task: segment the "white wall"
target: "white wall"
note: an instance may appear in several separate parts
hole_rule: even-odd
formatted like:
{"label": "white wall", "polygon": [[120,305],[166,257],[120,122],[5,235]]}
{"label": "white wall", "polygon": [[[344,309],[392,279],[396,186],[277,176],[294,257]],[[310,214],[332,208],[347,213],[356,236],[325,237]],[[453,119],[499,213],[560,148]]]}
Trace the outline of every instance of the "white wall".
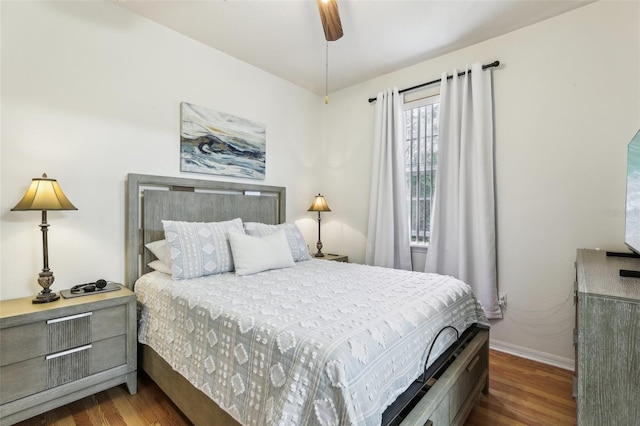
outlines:
{"label": "white wall", "polygon": [[499,283],[500,291],[508,292],[508,306],[503,320],[495,322],[491,332],[494,345],[566,366],[571,365],[573,316],[571,293],[575,277],[574,264],[576,247],[584,247],[623,250],[626,161],[626,145],[640,127],[640,11],[638,2],[598,2],[552,19],[332,94],[323,126],[323,145],[330,165],[325,173],[328,199],[341,224],[327,224],[323,231],[325,246],[349,254],[352,261],[364,261],[374,107],[366,100],[388,86],[407,87],[439,77],[441,73],[476,62],[489,63],[498,58],[502,64],[494,73]]}
{"label": "white wall", "polygon": [[42,267],[40,212],[10,212],[11,208],[20,200],[31,180],[44,172],[56,179],[79,211],[49,212],[49,261],[56,278],[53,289],[57,291],[75,284],[103,278],[119,281],[124,279],[124,255],[125,181],[127,172],[218,179],[226,180],[216,176],[179,173],[179,103],[185,101],[263,123],[267,130],[266,179],[245,181],[287,187],[287,220],[298,220],[312,245],[316,239],[314,215],[306,212],[314,194],[322,190],[321,182],[299,177],[314,176],[320,156],[314,149],[319,133],[322,98],[254,67],[223,54],[138,16],[110,2],[48,2],[1,2],[2,72],[2,129],[0,169],[1,266],[0,299],[35,295],[41,289],[35,280]]}

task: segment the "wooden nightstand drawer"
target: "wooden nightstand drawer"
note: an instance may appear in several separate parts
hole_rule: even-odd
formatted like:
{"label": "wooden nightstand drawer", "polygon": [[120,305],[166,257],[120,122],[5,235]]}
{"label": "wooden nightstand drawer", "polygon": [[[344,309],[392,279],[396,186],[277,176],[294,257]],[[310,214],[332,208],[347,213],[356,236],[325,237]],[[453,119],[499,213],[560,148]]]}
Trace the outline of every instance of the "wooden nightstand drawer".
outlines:
{"label": "wooden nightstand drawer", "polygon": [[48,376],[48,388],[50,388],[74,381],[127,363],[126,337],[124,334],[114,337],[47,356],[45,360]]}
{"label": "wooden nightstand drawer", "polygon": [[97,310],[94,313],[92,320],[92,337],[93,341],[101,340],[126,333],[127,322],[126,307],[124,304],[110,308]]}
{"label": "wooden nightstand drawer", "polygon": [[43,391],[47,389],[47,369],[44,361],[44,357],[41,357],[0,367],[0,377],[2,377],[2,386],[0,386],[0,405],[8,402]]}
{"label": "wooden nightstand drawer", "polygon": [[118,305],[110,308],[76,314],[3,329],[0,333],[0,366],[12,364],[18,361],[55,353],[88,344],[94,341],[101,340],[126,333],[126,326],[127,322],[125,305]]}
{"label": "wooden nightstand drawer", "polygon": [[2,329],[0,332],[0,366],[11,364],[29,358],[46,355],[48,341],[47,334],[46,323],[43,321]]}
{"label": "wooden nightstand drawer", "polygon": [[127,363],[126,334],[107,339],[44,356],[38,357],[0,367],[0,374],[3,378],[0,390],[0,405],[23,397],[95,374]]}
{"label": "wooden nightstand drawer", "polygon": [[91,333],[93,312],[89,311],[73,315],[50,319],[45,322],[47,332],[48,346],[47,354],[49,355],[86,345],[92,342]]}
{"label": "wooden nightstand drawer", "polygon": [[91,374],[93,374],[113,368],[127,363],[126,339],[126,335],[122,335],[103,340],[95,343],[91,351]]}

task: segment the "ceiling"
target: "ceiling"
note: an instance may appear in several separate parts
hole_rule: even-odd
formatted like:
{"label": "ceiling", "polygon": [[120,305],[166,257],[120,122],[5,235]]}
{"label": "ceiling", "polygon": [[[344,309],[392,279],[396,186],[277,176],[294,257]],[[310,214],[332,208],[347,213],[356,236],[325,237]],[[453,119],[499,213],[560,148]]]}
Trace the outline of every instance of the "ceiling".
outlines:
{"label": "ceiling", "polygon": [[[332,92],[373,78],[512,31],[589,4],[591,0],[338,0],[344,36],[328,45],[328,91]],[[319,94],[325,94],[326,45],[316,1],[311,0],[117,0],[118,5],[234,57]]]}

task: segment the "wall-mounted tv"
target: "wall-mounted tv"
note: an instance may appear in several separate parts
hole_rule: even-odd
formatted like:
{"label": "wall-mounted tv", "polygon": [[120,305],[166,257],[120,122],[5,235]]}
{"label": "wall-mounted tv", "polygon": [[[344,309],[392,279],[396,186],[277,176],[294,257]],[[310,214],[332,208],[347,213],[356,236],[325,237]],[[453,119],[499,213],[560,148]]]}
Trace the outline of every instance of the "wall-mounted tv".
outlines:
{"label": "wall-mounted tv", "polygon": [[638,131],[629,143],[627,157],[628,161],[627,168],[626,207],[625,236],[625,244],[634,252],[640,255],[640,131]]}

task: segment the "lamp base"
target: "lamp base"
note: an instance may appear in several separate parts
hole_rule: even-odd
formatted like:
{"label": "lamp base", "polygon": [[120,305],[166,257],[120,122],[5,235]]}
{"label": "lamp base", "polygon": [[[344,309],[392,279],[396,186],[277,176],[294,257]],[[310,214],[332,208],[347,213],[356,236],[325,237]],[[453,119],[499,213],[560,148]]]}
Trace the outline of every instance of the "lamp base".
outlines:
{"label": "lamp base", "polygon": [[38,283],[43,289],[32,301],[33,304],[40,303],[46,303],[55,301],[60,299],[60,296],[58,295],[49,288],[53,283],[55,279],[53,275],[53,272],[49,270],[47,266],[45,267],[38,277]]}
{"label": "lamp base", "polygon": [[318,252],[313,256],[316,257],[323,257],[325,256],[322,252]]}
{"label": "lamp base", "polygon": [[52,302],[60,299],[60,296],[54,292],[50,292],[46,293],[41,292],[37,294],[37,295],[32,301],[33,304],[38,304]]}

